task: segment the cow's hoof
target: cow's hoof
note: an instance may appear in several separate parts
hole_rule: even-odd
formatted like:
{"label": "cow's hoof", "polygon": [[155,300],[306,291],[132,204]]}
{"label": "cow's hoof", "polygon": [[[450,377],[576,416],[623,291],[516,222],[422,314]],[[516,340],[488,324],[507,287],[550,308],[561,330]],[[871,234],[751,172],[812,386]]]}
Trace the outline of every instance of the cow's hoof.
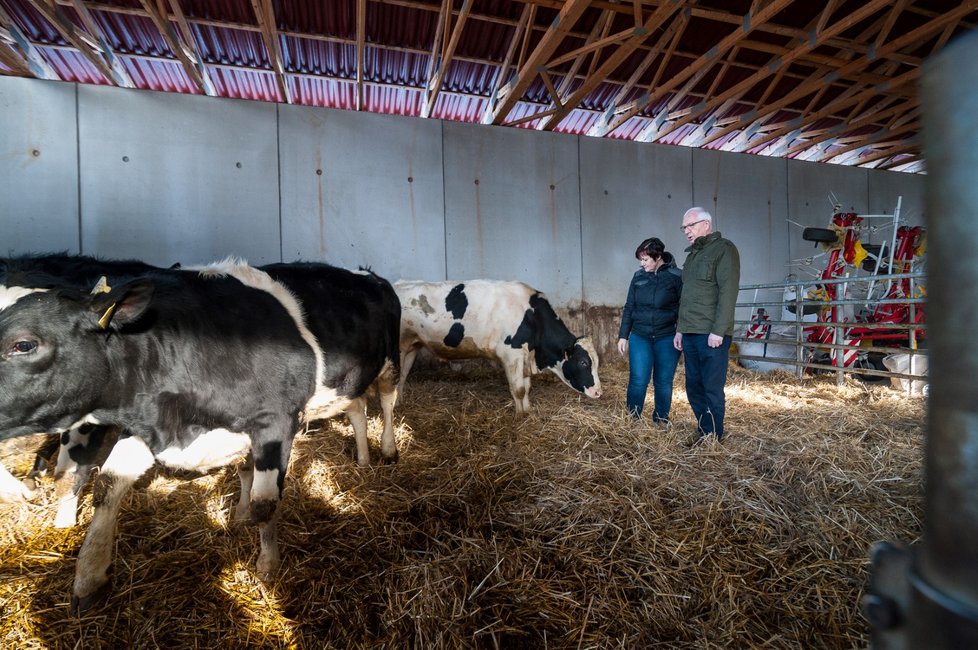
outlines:
{"label": "cow's hoof", "polygon": [[75,617],[79,618],[83,616],[92,609],[107,598],[110,588],[110,583],[106,582],[95,591],[85,596],[79,596],[73,593],[70,604],[70,614]]}
{"label": "cow's hoof", "polygon": [[395,464],[399,462],[399,453],[395,452],[392,456],[383,458],[383,463],[386,465]]}

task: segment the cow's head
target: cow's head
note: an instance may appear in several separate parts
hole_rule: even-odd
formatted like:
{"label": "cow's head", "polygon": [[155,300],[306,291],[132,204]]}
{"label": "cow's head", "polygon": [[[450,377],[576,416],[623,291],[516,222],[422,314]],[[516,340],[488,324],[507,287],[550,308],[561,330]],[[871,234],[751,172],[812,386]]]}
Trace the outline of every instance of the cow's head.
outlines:
{"label": "cow's head", "polygon": [[25,295],[0,313],[0,439],[65,428],[96,408],[110,376],[110,364],[107,341],[112,331],[138,318],[145,311],[153,291],[153,284],[136,280],[109,292],[93,295],[75,290],[62,289]]}
{"label": "cow's head", "polygon": [[551,368],[566,384],[589,397],[594,398],[600,397],[602,393],[598,371],[599,360],[590,337],[580,337],[563,352],[563,359]]}

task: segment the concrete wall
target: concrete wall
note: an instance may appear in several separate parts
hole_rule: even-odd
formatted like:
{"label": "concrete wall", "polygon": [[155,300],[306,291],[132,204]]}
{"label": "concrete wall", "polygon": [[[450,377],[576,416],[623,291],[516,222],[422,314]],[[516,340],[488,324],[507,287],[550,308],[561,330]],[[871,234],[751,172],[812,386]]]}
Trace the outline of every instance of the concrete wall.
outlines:
{"label": "concrete wall", "polygon": [[924,223],[923,176],[683,148],[374,114],[0,77],[0,255],[60,250],[108,257],[134,257],[158,264],[203,263],[235,254],[257,264],[282,260],[323,260],[346,267],[367,266],[392,279],[465,279],[484,277],[522,280],[546,292],[577,330],[590,329],[602,350],[609,350],[616,334],[618,312],[635,268],[634,249],[644,237],[659,236],[682,264],[686,243],[679,228],[684,209],[700,204],[714,213],[717,228],[741,249],[743,284],[780,281],[790,273],[805,272],[805,259],[819,252],[801,238],[803,226],[827,226],[836,202],[849,211],[891,213],[902,195],[902,214],[909,223]]}

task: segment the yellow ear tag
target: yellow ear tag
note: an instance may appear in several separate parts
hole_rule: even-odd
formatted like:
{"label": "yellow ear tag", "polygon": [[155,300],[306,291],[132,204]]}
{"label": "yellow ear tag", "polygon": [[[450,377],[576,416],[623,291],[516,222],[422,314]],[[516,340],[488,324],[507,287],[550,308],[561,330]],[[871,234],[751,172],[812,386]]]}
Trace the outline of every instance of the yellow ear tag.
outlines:
{"label": "yellow ear tag", "polygon": [[101,317],[98,322],[99,328],[103,330],[107,329],[108,324],[111,317],[114,312],[116,307],[116,303],[112,303],[106,310]]}
{"label": "yellow ear tag", "polygon": [[108,285],[106,276],[101,276],[89,294],[96,295],[100,293],[107,293],[111,292],[111,287]]}

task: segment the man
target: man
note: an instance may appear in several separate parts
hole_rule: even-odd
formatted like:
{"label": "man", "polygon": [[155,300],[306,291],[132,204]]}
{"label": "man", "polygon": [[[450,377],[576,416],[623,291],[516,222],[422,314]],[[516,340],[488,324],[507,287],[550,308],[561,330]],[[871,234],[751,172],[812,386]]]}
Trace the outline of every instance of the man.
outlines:
{"label": "man", "polygon": [[682,230],[690,244],[683,269],[684,285],[680,303],[674,347],[684,352],[687,396],[697,421],[700,441],[705,435],[714,434],[718,441],[722,440],[725,405],[724,387],[734,324],[735,305],[738,293],[740,270],[739,254],[734,244],[713,230],[712,215],[703,208],[693,207],[684,213]]}

